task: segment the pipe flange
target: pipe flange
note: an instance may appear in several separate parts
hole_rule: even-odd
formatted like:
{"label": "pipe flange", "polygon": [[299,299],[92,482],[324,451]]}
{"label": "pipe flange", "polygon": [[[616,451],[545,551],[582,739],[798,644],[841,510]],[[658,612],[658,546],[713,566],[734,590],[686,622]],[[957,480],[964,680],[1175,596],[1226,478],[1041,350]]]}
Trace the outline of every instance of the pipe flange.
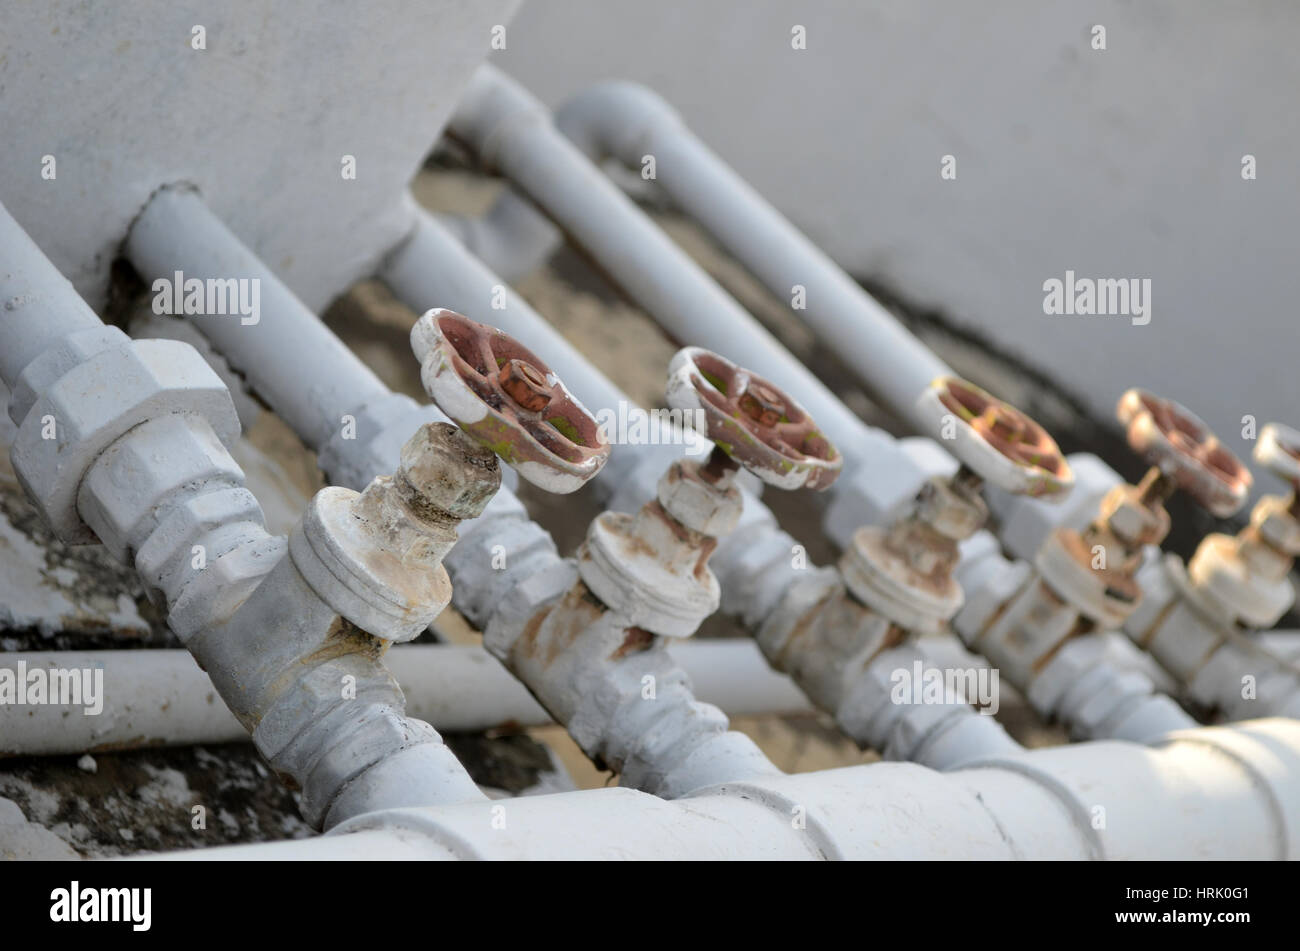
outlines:
{"label": "pipe flange", "polygon": [[921,572],[903,555],[893,550],[887,543],[888,531],[869,525],[858,530],[838,563],[846,588],[861,602],[906,630],[921,634],[938,633],[963,605],[963,590],[950,571],[942,568],[930,573]]}
{"label": "pipe flange", "polygon": [[769,381],[701,347],[687,347],[677,352],[670,364],[666,393],[667,404],[674,409],[704,412],[707,436],[725,453],[764,482],[785,489],[825,489],[837,478],[844,459],[795,399]]}
{"label": "pipe flange", "polygon": [[549,492],[568,493],[577,490],[601,469],[611,453],[594,416],[574,397],[547,364],[520,343],[499,330],[445,309],[433,309],[424,314],[411,331],[411,345],[421,364],[421,378],[426,391],[448,417],[482,445],[487,446],[529,482]]}
{"label": "pipe flange", "polygon": [[1252,482],[1251,474],[1232,452],[1225,448],[1202,420],[1181,404],[1135,388],[1124,393],[1117,406],[1117,417],[1126,426],[1129,445],[1181,489],[1214,515],[1225,518],[1237,511],[1246,501]]}
{"label": "pipe flange", "polygon": [[1286,576],[1270,579],[1251,569],[1241,554],[1237,540],[1226,535],[1214,534],[1204,538],[1187,566],[1187,575],[1192,585],[1206,598],[1218,604],[1221,611],[1249,627],[1262,629],[1271,627],[1289,610],[1295,599],[1295,592],[1291,582]]}
{"label": "pipe flange", "polygon": [[21,423],[11,449],[11,460],[17,477],[38,511],[61,539],[71,543],[94,543],[97,537],[77,512],[77,493],[84,476],[101,453],[137,425],[157,416],[188,412],[205,418],[222,444],[231,445],[239,435],[240,425],[230,394],[218,376],[190,345],[174,340],[131,340],[119,332],[117,344],[95,331],[94,340],[110,344],[68,368],[41,389]]}
{"label": "pipe flange", "polygon": [[[1210,597],[1191,580],[1187,566],[1180,556],[1167,552],[1160,562],[1166,577],[1180,598],[1207,622],[1210,629],[1225,640],[1236,628],[1236,621],[1220,602]],[[1158,631],[1152,631],[1142,646],[1150,651],[1150,643]],[[1198,659],[1203,662],[1203,657]]]}
{"label": "pipe flange", "polygon": [[1119,628],[1124,620],[1137,608],[1141,598],[1141,589],[1131,576],[1117,569],[1092,567],[1093,554],[1079,533],[1069,529],[1058,529],[1049,536],[1034,559],[1034,564],[1043,580],[1083,615],[1109,630]]}
{"label": "pipe flange", "polygon": [[917,401],[918,411],[931,420],[934,436],[962,463],[986,481],[1012,493],[1038,497],[1061,497],[1073,486],[1073,472],[1055,441],[1040,425],[1019,410],[969,382],[955,377],[940,377],[933,381]]}
{"label": "pipe flange", "polygon": [[452,589],[447,572],[440,563],[432,566],[420,559],[406,560],[389,546],[371,536],[377,528],[357,516],[355,503],[361,496],[352,490],[329,486],[316,494],[290,536],[289,552],[296,568],[319,597],[343,618],[375,637],[391,641],[408,641],[421,634],[450,601]]}
{"label": "pipe flange", "polygon": [[701,622],[716,611],[720,602],[720,585],[710,570],[679,572],[658,557],[638,535],[637,517],[622,513],[606,512],[592,522],[585,540],[577,554],[578,569],[583,581],[595,596],[612,610],[627,619],[628,624],[667,637],[689,637]]}

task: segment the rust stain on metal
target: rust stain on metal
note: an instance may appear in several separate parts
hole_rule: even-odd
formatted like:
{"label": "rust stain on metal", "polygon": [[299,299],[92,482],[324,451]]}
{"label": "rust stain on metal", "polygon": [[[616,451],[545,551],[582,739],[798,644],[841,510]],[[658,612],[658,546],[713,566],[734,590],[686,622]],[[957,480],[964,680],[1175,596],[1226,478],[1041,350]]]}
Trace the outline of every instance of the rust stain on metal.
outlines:
{"label": "rust stain on metal", "polygon": [[522,656],[535,658],[543,667],[548,667],[586,630],[607,610],[579,580],[558,602],[540,611],[529,621],[516,644],[515,651]]}
{"label": "rust stain on metal", "polygon": [[507,361],[502,367],[497,376],[497,382],[506,395],[522,408],[531,412],[542,412],[552,400],[552,389],[545,377],[537,368],[517,357]]}
{"label": "rust stain on metal", "polygon": [[652,646],[655,642],[655,635],[651,632],[639,627],[628,627],[623,642],[609,657],[610,661],[615,661],[631,654],[642,652]]}

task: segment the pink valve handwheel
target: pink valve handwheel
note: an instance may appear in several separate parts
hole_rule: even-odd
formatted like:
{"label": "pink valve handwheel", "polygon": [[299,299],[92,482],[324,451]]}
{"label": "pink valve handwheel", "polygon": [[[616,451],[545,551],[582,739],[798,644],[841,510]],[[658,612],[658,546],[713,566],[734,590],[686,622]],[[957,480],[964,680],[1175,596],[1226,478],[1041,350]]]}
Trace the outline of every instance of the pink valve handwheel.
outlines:
{"label": "pink valve handwheel", "polygon": [[704,348],[688,347],[679,351],[671,361],[666,395],[670,408],[685,410],[703,410],[709,440],[766,483],[785,489],[807,488],[824,489],[834,481],[842,467],[843,458],[797,401],[767,380]]}
{"label": "pink valve handwheel", "polygon": [[594,417],[576,400],[547,364],[508,334],[449,310],[433,309],[423,315],[412,330],[410,342],[422,368],[422,382],[431,399],[463,430],[493,451],[531,483],[550,492],[567,493],[578,489],[601,469],[611,452]]}
{"label": "pink valve handwheel", "polygon": [[1246,502],[1253,479],[1249,471],[1232,452],[1225,448],[1206,424],[1182,405],[1136,388],[1125,392],[1117,405],[1117,418],[1127,426],[1127,438],[1130,446],[1210,512],[1219,517],[1225,517],[1237,511]]}
{"label": "pink valve handwheel", "polygon": [[1037,497],[1060,496],[1073,486],[1073,472],[1054,439],[1028,415],[971,383],[956,377],[939,377],[926,389],[918,404],[933,420],[943,446],[982,478],[1010,492]]}

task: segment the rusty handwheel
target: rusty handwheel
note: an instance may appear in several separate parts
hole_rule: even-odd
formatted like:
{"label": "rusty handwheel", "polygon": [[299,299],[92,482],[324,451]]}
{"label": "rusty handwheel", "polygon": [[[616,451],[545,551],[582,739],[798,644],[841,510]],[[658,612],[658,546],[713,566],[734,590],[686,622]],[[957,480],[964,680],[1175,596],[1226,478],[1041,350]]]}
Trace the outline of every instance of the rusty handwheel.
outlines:
{"label": "rusty handwheel", "polygon": [[1251,474],[1232,452],[1225,448],[1202,420],[1180,404],[1135,388],[1124,393],[1117,406],[1117,417],[1126,426],[1129,445],[1138,452],[1174,486],[1186,492],[1211,513],[1219,517],[1225,517],[1237,511],[1246,502],[1252,482]]}
{"label": "rusty handwheel", "polygon": [[528,481],[552,493],[573,493],[600,470],[611,453],[594,417],[576,400],[547,364],[513,338],[498,330],[446,309],[432,309],[422,316],[411,331],[411,345],[421,364],[421,378],[426,391],[443,412],[465,432],[490,449]]}
{"label": "rusty handwheel", "polygon": [[1055,441],[1039,424],[1019,410],[969,382],[955,377],[941,377],[933,381],[918,401],[918,406],[932,419],[936,433],[943,437],[942,444],[963,464],[983,479],[1009,492],[1032,496],[1061,496],[1073,486],[1073,473]]}
{"label": "rusty handwheel", "polygon": [[676,410],[703,410],[707,436],[716,446],[763,481],[784,489],[825,489],[836,479],[842,467],[843,458],[797,401],[769,381],[702,347],[685,347],[675,355],[670,365],[666,394],[668,405]]}

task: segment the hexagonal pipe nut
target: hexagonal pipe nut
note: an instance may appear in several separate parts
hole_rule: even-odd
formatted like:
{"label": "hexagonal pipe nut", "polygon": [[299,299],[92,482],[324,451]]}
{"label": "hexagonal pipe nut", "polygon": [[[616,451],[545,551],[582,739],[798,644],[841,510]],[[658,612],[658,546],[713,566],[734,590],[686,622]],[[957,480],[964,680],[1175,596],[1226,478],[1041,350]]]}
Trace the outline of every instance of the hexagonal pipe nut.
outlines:
{"label": "hexagonal pipe nut", "polygon": [[16,381],[11,393],[9,413],[16,424],[20,424],[42,392],[70,370],[102,351],[131,346],[131,339],[118,328],[105,325],[67,335],[42,352],[25,367]]}
{"label": "hexagonal pipe nut", "polygon": [[171,414],[147,421],[106,449],[86,473],[78,491],[78,509],[84,521],[94,529],[100,540],[118,560],[126,560],[130,549],[144,540],[168,510],[170,502],[197,491],[217,491],[221,485],[236,487],[243,483],[242,470],[204,421]]}
{"label": "hexagonal pipe nut", "polygon": [[142,340],[94,354],[45,387],[22,422],[10,453],[18,479],[40,513],[62,540],[74,543],[93,543],[97,538],[77,512],[77,493],[83,477],[100,454],[133,427],[159,415],[190,412],[206,419],[221,442],[230,446],[241,430],[232,400],[223,382],[192,347],[174,340]]}
{"label": "hexagonal pipe nut", "polygon": [[1256,504],[1251,513],[1251,523],[1264,541],[1286,555],[1293,558],[1300,555],[1300,518],[1296,517],[1287,499],[1279,496],[1266,496]]}
{"label": "hexagonal pipe nut", "polygon": [[657,498],[667,513],[688,529],[716,538],[731,533],[739,520],[743,506],[741,491],[733,484],[722,486],[708,483],[700,476],[698,463],[680,460],[671,466],[657,483]]}
{"label": "hexagonal pipe nut", "polygon": [[431,508],[435,514],[449,515],[456,519],[465,520],[478,517],[501,485],[501,471],[497,456],[452,424],[439,422],[422,425],[400,450],[400,464],[394,478],[406,502],[418,513]]}
{"label": "hexagonal pipe nut", "polygon": [[1105,521],[1112,532],[1129,548],[1136,549],[1148,544],[1159,545],[1168,534],[1170,527],[1170,518],[1163,506],[1155,508],[1142,504],[1136,487],[1123,484],[1113,488],[1104,496],[1099,508],[1100,518]]}

